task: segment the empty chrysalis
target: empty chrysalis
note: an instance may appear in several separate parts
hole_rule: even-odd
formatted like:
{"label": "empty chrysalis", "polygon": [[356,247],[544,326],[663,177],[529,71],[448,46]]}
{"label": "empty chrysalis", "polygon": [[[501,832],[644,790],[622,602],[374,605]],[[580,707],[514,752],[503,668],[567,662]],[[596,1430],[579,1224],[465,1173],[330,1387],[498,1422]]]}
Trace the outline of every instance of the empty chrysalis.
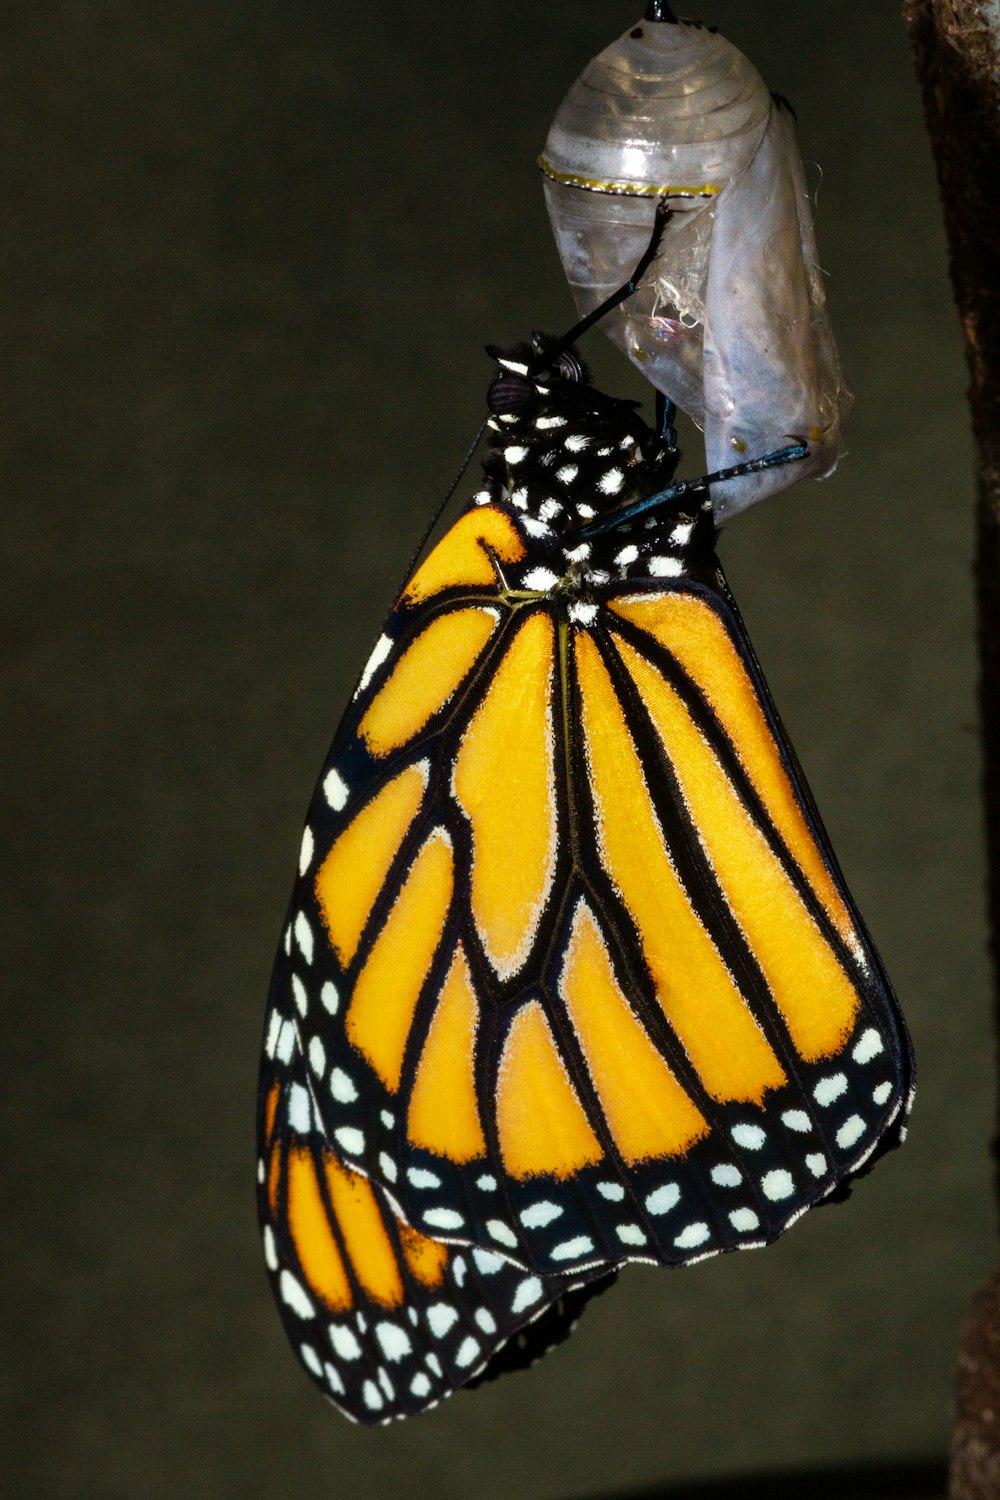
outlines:
{"label": "empty chrysalis", "polygon": [[841,420],[849,402],[828,318],[802,167],[789,108],[774,98],[746,57],[716,33],[674,18],[667,7],[653,3],[649,15],[588,64],[560,106],[541,157],[547,204],[561,258],[580,312],[585,315],[626,279],[648,239],[656,201],[666,195],[673,213],[660,254],[638,293],[602,322],[603,329],[658,389],[704,428],[707,468],[716,469],[802,439],[810,448],[805,461],[736,479],[716,493],[716,519],[724,519],[804,476],[824,477],[834,469],[842,451]]}

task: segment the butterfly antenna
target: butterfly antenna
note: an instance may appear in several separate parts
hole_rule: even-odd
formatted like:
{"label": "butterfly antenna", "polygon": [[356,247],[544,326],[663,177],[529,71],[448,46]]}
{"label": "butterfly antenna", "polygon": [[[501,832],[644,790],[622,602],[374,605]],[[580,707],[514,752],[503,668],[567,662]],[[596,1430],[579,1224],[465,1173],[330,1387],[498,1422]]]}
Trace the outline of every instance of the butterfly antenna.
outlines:
{"label": "butterfly antenna", "polygon": [[430,519],[408,563],[401,585],[397,591],[397,595],[402,592],[444,511],[466,473],[475,456],[485,431],[489,417],[488,413],[483,419],[473,441],[464,457],[458,470]]}
{"label": "butterfly antenna", "polygon": [[650,240],[630,279],[564,335],[557,340],[556,344],[545,351],[546,362],[550,362],[572,345],[595,324],[636,292],[643,278],[657,254],[664,231],[673,214],[665,197],[661,197],[658,201]]}

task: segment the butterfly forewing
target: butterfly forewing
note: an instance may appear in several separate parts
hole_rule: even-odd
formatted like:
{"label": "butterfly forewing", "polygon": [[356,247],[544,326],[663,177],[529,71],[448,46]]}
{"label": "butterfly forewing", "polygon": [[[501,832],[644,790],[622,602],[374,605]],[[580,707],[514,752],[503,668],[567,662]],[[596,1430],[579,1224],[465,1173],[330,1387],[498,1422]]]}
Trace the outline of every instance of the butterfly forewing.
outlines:
{"label": "butterfly forewing", "polygon": [[720,574],[596,583],[583,594],[559,583],[526,518],[511,506],[472,505],[415,573],[390,617],[324,771],[311,810],[278,982],[286,1012],[296,1017],[321,1136],[349,1167],[376,1182],[415,1229],[438,1240],[489,1248],[537,1275],[599,1270],[631,1258],[677,1265],[721,1251],[766,1243],[898,1137],[911,1082],[909,1045],[885,975],[846,890]]}

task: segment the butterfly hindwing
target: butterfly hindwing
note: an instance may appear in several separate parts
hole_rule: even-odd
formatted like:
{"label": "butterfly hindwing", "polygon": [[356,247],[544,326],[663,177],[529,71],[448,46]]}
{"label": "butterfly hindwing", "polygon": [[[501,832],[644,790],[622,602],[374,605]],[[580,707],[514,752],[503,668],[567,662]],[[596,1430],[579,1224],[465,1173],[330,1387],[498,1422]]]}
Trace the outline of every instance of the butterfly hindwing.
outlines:
{"label": "butterfly hindwing", "polygon": [[585,1282],[573,1277],[538,1277],[485,1250],[458,1251],[418,1233],[399,1218],[389,1197],[378,1185],[350,1169],[330,1147],[316,1110],[310,1071],[302,1051],[297,1015],[283,1011],[280,985],[268,1019],[260,1092],[258,1198],[268,1272],[288,1337],[302,1365],[324,1395],[354,1420],[372,1426],[429,1409],[462,1385],[474,1385],[533,1362],[568,1336],[587,1301],[610,1283],[609,1275]]}

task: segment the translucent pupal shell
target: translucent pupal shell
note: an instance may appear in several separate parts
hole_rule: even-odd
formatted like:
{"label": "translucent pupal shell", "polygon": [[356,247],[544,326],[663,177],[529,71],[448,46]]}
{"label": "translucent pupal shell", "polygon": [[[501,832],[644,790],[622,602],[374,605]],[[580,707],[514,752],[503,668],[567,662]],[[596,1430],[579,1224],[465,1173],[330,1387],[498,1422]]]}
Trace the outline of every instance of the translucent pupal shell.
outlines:
{"label": "translucent pupal shell", "polygon": [[763,455],[798,439],[809,443],[808,458],[717,486],[713,495],[719,520],[806,476],[824,477],[834,469],[842,451],[841,420],[850,402],[829,324],[804,177],[789,110],[776,103],[749,60],[725,39],[690,23],[644,20],[589,63],[559,108],[540,159],[549,214],[563,265],[582,315],[628,280],[648,241],[657,199],[666,194],[674,211],[657,259],[638,293],[599,325],[657,388],[703,427],[709,471]]}

